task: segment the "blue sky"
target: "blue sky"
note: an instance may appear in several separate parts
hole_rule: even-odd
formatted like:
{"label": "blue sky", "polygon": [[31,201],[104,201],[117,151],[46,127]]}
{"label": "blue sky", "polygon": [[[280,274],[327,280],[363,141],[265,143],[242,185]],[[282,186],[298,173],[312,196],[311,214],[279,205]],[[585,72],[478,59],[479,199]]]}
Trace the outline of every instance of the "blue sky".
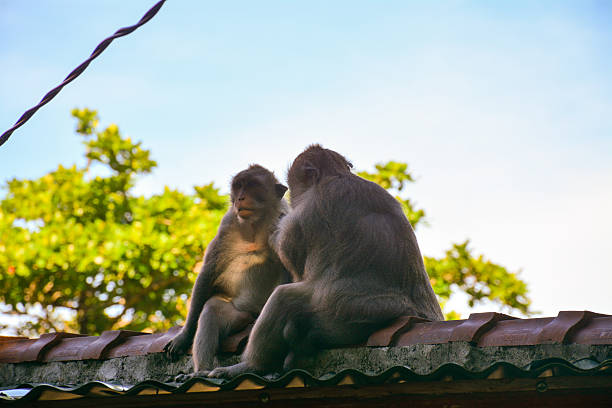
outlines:
{"label": "blue sky", "polygon": [[[407,161],[419,181],[409,187],[408,195],[427,211],[430,226],[416,231],[424,255],[439,256],[453,243],[470,237],[473,250],[520,273],[529,286],[535,309],[549,316],[561,310],[589,310],[612,314],[612,265],[609,260],[612,253],[612,51],[612,3],[605,1],[476,2],[344,1],[262,1],[206,2],[169,0],[153,20],[129,36],[116,40],[89,68],[0,147],[0,180],[38,177],[62,164],[83,164],[82,147],[69,112],[74,106],[98,109],[103,124],[117,123],[124,134],[143,142],[160,165],[153,175],[140,180],[136,191],[145,195],[161,191],[165,184],[188,192],[193,185],[213,181],[225,191],[232,175],[255,161],[275,171],[282,179],[292,159],[310,143],[318,142],[349,157],[358,169],[371,169],[375,163],[391,160]],[[90,54],[98,43],[119,28],[134,24],[155,1],[36,1],[0,0],[0,132],[5,130]],[[470,312],[458,303],[465,316]]]}

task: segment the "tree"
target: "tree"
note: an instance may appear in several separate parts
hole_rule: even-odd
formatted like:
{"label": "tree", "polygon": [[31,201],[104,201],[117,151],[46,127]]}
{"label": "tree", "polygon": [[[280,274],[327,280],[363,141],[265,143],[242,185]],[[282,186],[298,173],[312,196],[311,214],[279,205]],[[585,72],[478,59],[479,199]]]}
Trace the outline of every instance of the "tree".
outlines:
{"label": "tree", "polygon": [[[183,321],[187,311],[187,300],[197,273],[193,267],[201,259],[206,245],[214,236],[221,218],[227,208],[228,198],[211,184],[195,187],[193,193],[187,194],[166,187],[162,193],[146,197],[133,195],[132,188],[138,175],[151,172],[157,164],[150,157],[150,152],[128,138],[122,137],[116,124],[98,131],[98,112],[85,109],[71,112],[77,120],[76,132],[82,136],[88,161],[86,167],[60,167],[36,180],[9,180],[4,187],[7,191],[0,204],[0,309],[21,318],[18,333],[29,335],[52,331],[66,331],[94,334],[113,329],[128,329],[142,331],[161,331]],[[480,256],[475,258],[465,243],[454,245],[443,259],[425,258],[433,288],[443,303],[458,291],[467,292],[471,306],[485,298],[525,313],[530,312],[526,286],[516,275]],[[425,213],[400,195],[406,183],[414,181],[405,163],[389,162],[378,166],[375,173],[359,173],[395,193],[415,228],[423,223]]]}
{"label": "tree", "polygon": [[[213,238],[218,224],[226,208],[227,199],[211,184],[195,188],[194,194],[189,195],[167,188],[162,193],[148,198],[133,195],[131,191],[136,175],[150,172],[156,165],[141,145],[121,136],[116,125],[97,131],[98,117],[96,112],[85,109],[71,112],[78,121],[77,132],[84,137],[88,164],[83,168],[59,166],[56,170],[36,180],[9,180],[6,186],[8,192],[0,204],[0,300],[10,313],[27,317],[19,332],[29,334],[60,330],[96,334],[108,329],[157,330],[167,329],[170,321],[186,314],[186,303],[195,275],[193,268],[205,249],[204,244]],[[107,176],[95,175],[95,164],[102,164]]]}

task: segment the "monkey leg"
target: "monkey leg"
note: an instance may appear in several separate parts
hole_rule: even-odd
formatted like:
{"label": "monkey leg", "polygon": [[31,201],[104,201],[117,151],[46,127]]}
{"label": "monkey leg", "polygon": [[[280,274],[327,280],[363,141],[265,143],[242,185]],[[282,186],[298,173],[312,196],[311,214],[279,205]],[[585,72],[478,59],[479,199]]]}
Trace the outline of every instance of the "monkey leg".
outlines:
{"label": "monkey leg", "polygon": [[401,295],[394,293],[381,293],[380,289],[373,288],[368,292],[376,294],[368,295],[361,292],[352,293],[345,291],[337,290],[333,292],[336,297],[335,301],[330,303],[327,307],[318,309],[312,319],[312,330],[315,334],[320,347],[338,347],[364,343],[373,332],[384,327],[402,315],[409,314],[411,302]]}
{"label": "monkey leg", "polygon": [[198,325],[193,345],[193,358],[195,375],[201,374],[206,375],[214,366],[214,359],[218,351],[220,343],[230,334],[244,328],[248,324],[253,321],[253,316],[248,312],[241,311],[235,308],[233,304],[228,299],[217,296],[213,296],[206,303],[199,318]]}
{"label": "monkey leg", "polygon": [[291,318],[284,327],[283,336],[288,344],[288,352],[284,360],[283,367],[283,371],[288,371],[294,367],[296,362],[300,357],[315,354],[316,350],[320,347],[319,333],[313,325],[314,312],[309,305],[303,305],[303,309]]}
{"label": "monkey leg", "polygon": [[210,373],[209,377],[232,377],[245,372],[269,372],[281,369],[290,350],[290,344],[286,336],[286,328],[293,325],[292,319],[302,314],[304,309],[308,309],[313,289],[302,282],[279,285],[267,301],[259,317],[256,321],[243,354],[241,363],[228,367],[218,367]]}

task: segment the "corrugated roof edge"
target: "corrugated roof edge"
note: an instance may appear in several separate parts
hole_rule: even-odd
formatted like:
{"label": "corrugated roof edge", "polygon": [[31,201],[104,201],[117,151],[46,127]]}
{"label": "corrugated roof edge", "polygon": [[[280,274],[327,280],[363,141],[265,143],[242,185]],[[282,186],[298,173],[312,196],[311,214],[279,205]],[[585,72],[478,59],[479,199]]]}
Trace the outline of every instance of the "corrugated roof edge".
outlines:
{"label": "corrugated roof edge", "polygon": [[320,387],[346,385],[355,385],[359,386],[392,384],[410,380],[430,381],[454,379],[470,379],[531,378],[555,376],[592,376],[612,374],[612,360],[607,360],[591,368],[583,369],[567,361],[559,359],[547,359],[534,362],[526,369],[504,362],[498,362],[481,371],[470,371],[457,364],[445,364],[427,374],[419,374],[404,366],[396,366],[376,375],[370,375],[355,369],[347,369],[332,375],[315,378],[307,370],[295,369],[275,378],[268,376],[264,377],[250,373],[241,375],[230,380],[204,378],[196,377],[180,385],[152,380],[143,381],[127,389],[102,382],[92,382],[75,387],[61,387],[45,384],[23,384],[14,388],[32,388],[27,394],[20,398],[14,400],[23,402],[44,399],[45,390],[65,394],[72,394],[76,397],[101,396],[137,395],[149,390],[178,394],[190,392],[242,390],[246,389]]}

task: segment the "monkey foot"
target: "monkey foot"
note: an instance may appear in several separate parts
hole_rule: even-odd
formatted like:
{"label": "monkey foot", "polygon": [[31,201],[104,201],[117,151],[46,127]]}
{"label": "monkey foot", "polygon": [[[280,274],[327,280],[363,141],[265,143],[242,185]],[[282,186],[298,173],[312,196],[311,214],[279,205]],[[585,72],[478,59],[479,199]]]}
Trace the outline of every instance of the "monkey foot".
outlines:
{"label": "monkey foot", "polygon": [[220,367],[216,368],[208,374],[208,377],[215,378],[229,378],[234,377],[241,374],[254,371],[248,366],[246,362],[242,362],[231,366],[224,367]]}
{"label": "monkey foot", "polygon": [[204,378],[209,376],[210,371],[206,370],[201,370],[203,371],[198,371],[193,373],[187,374],[178,374],[175,378],[175,382],[179,383],[177,382],[183,383],[187,381],[192,378],[199,377],[204,377]]}

